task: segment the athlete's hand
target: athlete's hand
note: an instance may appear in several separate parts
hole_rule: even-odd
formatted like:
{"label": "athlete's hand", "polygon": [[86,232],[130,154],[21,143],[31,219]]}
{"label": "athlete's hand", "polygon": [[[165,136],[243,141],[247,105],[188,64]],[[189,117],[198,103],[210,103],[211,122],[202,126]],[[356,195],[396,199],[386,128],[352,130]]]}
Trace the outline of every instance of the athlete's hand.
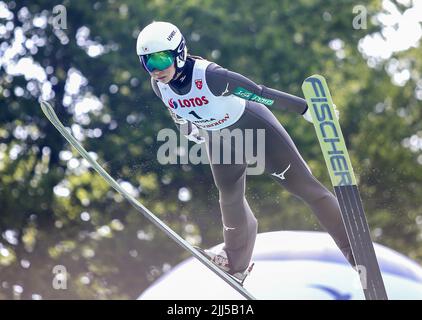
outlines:
{"label": "athlete's hand", "polygon": [[[309,106],[307,110],[303,115],[304,119],[311,123],[313,123],[313,121],[311,113],[309,108]],[[339,119],[339,114],[340,114],[339,110],[338,110],[336,105],[333,102],[333,107],[335,115],[337,119],[338,121]]]}
{"label": "athlete's hand", "polygon": [[191,123],[191,130],[189,134],[184,136],[189,140],[192,141],[198,144],[205,142],[205,138],[199,135],[199,130],[197,126],[195,124]]}
{"label": "athlete's hand", "polygon": [[313,121],[311,113],[309,107],[308,107],[306,111],[303,115],[303,118],[307,121],[311,123],[313,123]]}

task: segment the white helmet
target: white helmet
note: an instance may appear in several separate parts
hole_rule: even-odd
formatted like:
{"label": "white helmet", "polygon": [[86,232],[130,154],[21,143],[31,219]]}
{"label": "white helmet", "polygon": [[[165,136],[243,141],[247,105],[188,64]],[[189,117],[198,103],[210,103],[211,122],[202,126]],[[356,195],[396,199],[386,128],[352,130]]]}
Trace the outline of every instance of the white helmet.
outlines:
{"label": "white helmet", "polygon": [[139,33],[136,46],[137,54],[140,58],[144,68],[146,67],[142,57],[153,53],[171,50],[173,53],[175,58],[177,71],[183,68],[185,64],[187,55],[187,49],[185,40],[179,29],[173,24],[166,22],[155,21],[148,25]]}

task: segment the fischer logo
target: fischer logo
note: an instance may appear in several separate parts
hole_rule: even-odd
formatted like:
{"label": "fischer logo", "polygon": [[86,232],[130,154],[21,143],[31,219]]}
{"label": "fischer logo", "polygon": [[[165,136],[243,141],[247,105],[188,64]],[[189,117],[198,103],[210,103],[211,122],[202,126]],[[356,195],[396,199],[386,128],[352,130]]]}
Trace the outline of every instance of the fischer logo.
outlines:
{"label": "fischer logo", "polygon": [[320,133],[324,143],[323,148],[324,156],[328,156],[330,167],[330,175],[332,174],[337,179],[336,186],[346,186],[354,184],[354,176],[352,168],[349,166],[350,160],[348,159],[347,150],[344,143],[344,139],[337,121],[333,115],[330,106],[329,95],[324,88],[324,84],[320,79],[312,77],[304,80],[312,86],[313,94],[311,99],[312,107],[317,118],[316,128]]}
{"label": "fischer logo", "polygon": [[203,79],[196,79],[195,82],[196,87],[200,90],[201,90],[203,85],[202,80]]}
{"label": "fischer logo", "polygon": [[168,41],[172,41],[171,40],[174,36],[176,33],[176,32],[174,29],[169,36],[167,38]]}
{"label": "fischer logo", "polygon": [[186,99],[178,99],[176,103],[173,98],[170,99],[168,103],[171,109],[176,109],[180,106],[181,108],[185,108],[196,107],[208,104],[209,102],[205,96],[201,96],[203,97],[198,97]]}

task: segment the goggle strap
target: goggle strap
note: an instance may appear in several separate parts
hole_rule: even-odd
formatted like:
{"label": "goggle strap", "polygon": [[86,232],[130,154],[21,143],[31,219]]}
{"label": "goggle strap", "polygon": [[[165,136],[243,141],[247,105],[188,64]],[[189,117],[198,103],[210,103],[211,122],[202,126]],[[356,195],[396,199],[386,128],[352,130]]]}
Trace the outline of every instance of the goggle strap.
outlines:
{"label": "goggle strap", "polygon": [[139,57],[144,68],[148,71],[149,71],[149,70],[146,65],[145,61],[144,56],[142,56],[140,55]]}

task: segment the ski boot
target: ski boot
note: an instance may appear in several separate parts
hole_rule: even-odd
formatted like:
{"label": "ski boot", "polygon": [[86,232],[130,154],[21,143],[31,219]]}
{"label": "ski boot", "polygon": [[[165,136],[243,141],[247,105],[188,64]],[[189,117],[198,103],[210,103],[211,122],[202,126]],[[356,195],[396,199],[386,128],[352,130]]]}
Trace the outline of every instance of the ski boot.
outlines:
{"label": "ski boot", "polygon": [[232,273],[230,270],[228,259],[226,251],[222,249],[220,252],[216,253],[209,250],[205,250],[201,248],[195,246],[195,250],[196,249],[209,260],[222,270],[232,278],[238,282],[243,286],[243,284],[246,278],[250,273],[253,269],[254,263],[253,263],[246,269],[242,272],[236,272]]}

